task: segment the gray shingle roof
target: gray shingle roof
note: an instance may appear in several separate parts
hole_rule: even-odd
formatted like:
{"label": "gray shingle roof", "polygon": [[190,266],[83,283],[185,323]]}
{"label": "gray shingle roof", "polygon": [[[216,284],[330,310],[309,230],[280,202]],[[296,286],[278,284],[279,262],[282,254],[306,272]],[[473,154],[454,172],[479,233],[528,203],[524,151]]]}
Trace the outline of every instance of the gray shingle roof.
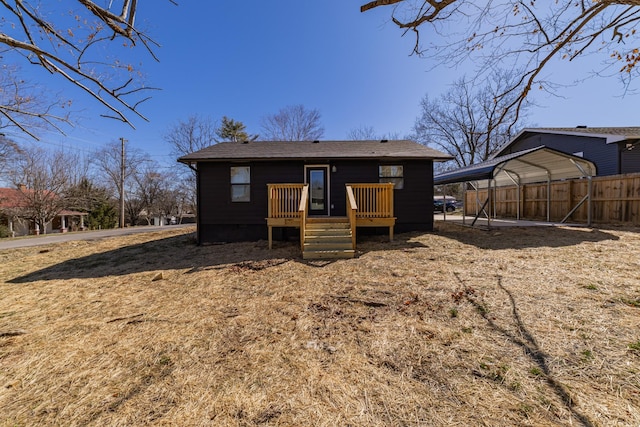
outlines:
{"label": "gray shingle roof", "polygon": [[379,140],[368,140],[366,141],[321,141],[317,142],[307,141],[296,142],[274,141],[226,142],[216,144],[179,158],[178,161],[185,163],[208,161],[250,160],[295,160],[318,159],[387,159],[391,160],[400,159],[430,159],[438,161],[451,160],[450,156],[439,151],[410,140],[391,140],[383,142]]}
{"label": "gray shingle roof", "polygon": [[569,135],[600,138],[605,139],[606,144],[617,143],[627,140],[635,140],[640,139],[640,127],[547,127],[543,128],[524,128],[515,136],[510,140],[501,146],[491,157],[501,156],[507,149],[518,141],[533,134],[539,134],[541,133],[548,134]]}
{"label": "gray shingle roof", "polygon": [[571,127],[567,128],[540,128],[528,129],[532,131],[540,130],[556,132],[570,132],[601,135],[614,135],[623,136],[627,139],[633,139],[640,138],[640,127]]}

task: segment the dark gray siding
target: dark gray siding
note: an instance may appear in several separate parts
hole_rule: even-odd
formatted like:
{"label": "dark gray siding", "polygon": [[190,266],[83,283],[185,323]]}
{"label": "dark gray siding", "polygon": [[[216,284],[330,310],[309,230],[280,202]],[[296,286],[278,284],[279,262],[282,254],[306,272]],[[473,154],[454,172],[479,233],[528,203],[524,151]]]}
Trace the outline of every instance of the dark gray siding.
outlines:
{"label": "dark gray siding", "polygon": [[621,144],[620,148],[621,150],[620,154],[621,166],[620,174],[635,173],[640,172],[640,144],[636,144],[630,151],[626,148],[625,144]]}
{"label": "dark gray siding", "polygon": [[[268,202],[267,183],[304,183],[304,161],[255,161],[244,163],[214,162],[198,163],[198,238],[200,243],[231,241],[247,241],[267,238],[266,219]],[[381,162],[373,160],[331,161],[325,162],[314,160],[313,165],[330,165],[330,216],[346,216],[346,196],[345,185],[349,183],[375,183],[379,181],[378,166],[382,164],[393,165],[404,165],[404,188],[394,192],[394,212],[397,218],[396,228],[398,232],[433,229],[433,162],[429,160],[418,160]],[[247,165],[251,167],[251,202],[231,202],[230,167],[236,165]],[[289,233],[278,231],[273,237],[286,238]],[[337,172],[331,171],[334,165]]]}
{"label": "dark gray siding", "polygon": [[549,134],[533,134],[535,135],[520,139],[497,155],[502,155],[509,154],[543,145],[556,150],[570,154],[582,153],[584,158],[591,161],[596,165],[598,176],[620,174],[620,169],[618,160],[619,156],[617,144],[606,144],[605,138],[598,138],[582,136]]}
{"label": "dark gray siding", "polygon": [[[199,163],[198,168],[200,181],[199,198],[200,217],[203,224],[266,224],[265,219],[267,212],[267,183],[294,183],[303,181],[303,168],[302,163],[286,162],[274,162],[268,163],[254,162],[252,163]],[[250,202],[231,202],[230,167],[239,165],[246,165],[251,167]]]}
{"label": "dark gray siding", "polygon": [[433,230],[433,161],[407,161],[403,162],[404,168],[404,189],[395,191],[394,198],[395,204],[394,208],[397,219],[396,231],[401,232],[419,230],[424,230],[429,231]]}

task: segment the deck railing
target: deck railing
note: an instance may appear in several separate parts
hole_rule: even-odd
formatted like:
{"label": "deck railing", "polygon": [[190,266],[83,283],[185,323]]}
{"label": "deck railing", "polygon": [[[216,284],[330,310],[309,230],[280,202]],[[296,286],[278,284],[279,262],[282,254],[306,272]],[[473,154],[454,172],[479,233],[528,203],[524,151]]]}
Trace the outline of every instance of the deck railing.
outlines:
{"label": "deck railing", "polygon": [[269,197],[268,202],[268,218],[299,218],[300,214],[299,210],[300,202],[305,184],[267,184]]}
{"label": "deck railing", "polygon": [[305,185],[302,190],[298,209],[300,220],[300,238],[301,250],[304,251],[305,233],[306,222],[308,214],[308,202],[309,186]]}
{"label": "deck railing", "polygon": [[[393,199],[394,183],[388,183],[382,184],[376,183],[370,184],[346,184],[346,214],[352,233],[352,243],[355,248],[356,232],[356,227],[389,227],[389,238],[393,241],[393,230],[396,219],[393,215]],[[304,251],[304,240],[306,224],[309,214],[308,206],[309,186],[305,184],[268,184],[268,215],[267,219],[269,248],[272,248],[272,228],[277,227],[299,227],[302,250]]]}
{"label": "deck railing", "polygon": [[357,208],[357,218],[390,218],[394,216],[393,211],[393,195],[394,183],[370,183],[368,184],[347,184],[352,188]]}
{"label": "deck railing", "polygon": [[352,187],[348,185],[346,187],[346,199],[347,215],[351,231],[352,243],[352,247],[355,248],[356,239],[357,217],[357,212],[358,208]]}

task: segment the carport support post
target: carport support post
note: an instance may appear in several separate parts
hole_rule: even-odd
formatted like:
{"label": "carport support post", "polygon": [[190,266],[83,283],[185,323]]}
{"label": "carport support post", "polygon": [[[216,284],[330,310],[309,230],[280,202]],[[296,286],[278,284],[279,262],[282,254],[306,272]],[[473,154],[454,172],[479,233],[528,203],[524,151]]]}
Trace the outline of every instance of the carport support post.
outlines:
{"label": "carport support post", "polygon": [[547,210],[546,217],[546,221],[550,223],[551,194],[551,181],[550,177],[548,177],[547,186],[547,201],[546,212]]}
{"label": "carport support post", "polygon": [[486,216],[487,216],[487,227],[489,231],[491,228],[491,219],[492,199],[492,188],[491,184],[492,180],[488,178],[487,185],[487,192],[488,202],[487,204],[489,211]]}
{"label": "carport support post", "polygon": [[493,204],[493,217],[494,219],[497,218],[497,182],[494,178],[493,182],[494,186],[493,191],[493,196],[492,200]]}
{"label": "carport support post", "polygon": [[479,186],[477,181],[476,183],[475,188],[476,194],[476,198],[475,196],[476,201],[475,206],[475,214],[476,218],[478,217],[479,213],[478,206],[480,205],[479,196]]}
{"label": "carport support post", "polygon": [[516,189],[517,206],[516,209],[516,218],[519,222],[520,218],[520,211],[521,199],[520,194],[521,188],[520,190],[520,185],[518,182]]}
{"label": "carport support post", "polygon": [[466,214],[467,200],[467,183],[465,182],[461,185],[463,185],[463,193],[462,222],[463,225],[466,225],[465,214]]}
{"label": "carport support post", "polygon": [[443,199],[443,220],[446,221],[446,214],[447,210],[446,201],[447,201],[446,196],[446,185],[443,185],[442,189]]}
{"label": "carport support post", "polygon": [[593,190],[592,177],[590,176],[587,177],[588,183],[588,196],[587,205],[588,209],[587,218],[587,226],[591,227],[592,223],[592,188]]}

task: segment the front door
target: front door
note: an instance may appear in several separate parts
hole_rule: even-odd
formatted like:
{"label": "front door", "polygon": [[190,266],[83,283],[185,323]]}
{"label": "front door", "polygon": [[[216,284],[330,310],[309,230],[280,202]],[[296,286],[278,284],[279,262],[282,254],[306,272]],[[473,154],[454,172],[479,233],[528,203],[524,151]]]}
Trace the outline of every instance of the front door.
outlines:
{"label": "front door", "polygon": [[327,177],[329,168],[326,166],[309,166],[305,168],[306,170],[306,182],[309,186],[309,215],[328,215],[328,186]]}

